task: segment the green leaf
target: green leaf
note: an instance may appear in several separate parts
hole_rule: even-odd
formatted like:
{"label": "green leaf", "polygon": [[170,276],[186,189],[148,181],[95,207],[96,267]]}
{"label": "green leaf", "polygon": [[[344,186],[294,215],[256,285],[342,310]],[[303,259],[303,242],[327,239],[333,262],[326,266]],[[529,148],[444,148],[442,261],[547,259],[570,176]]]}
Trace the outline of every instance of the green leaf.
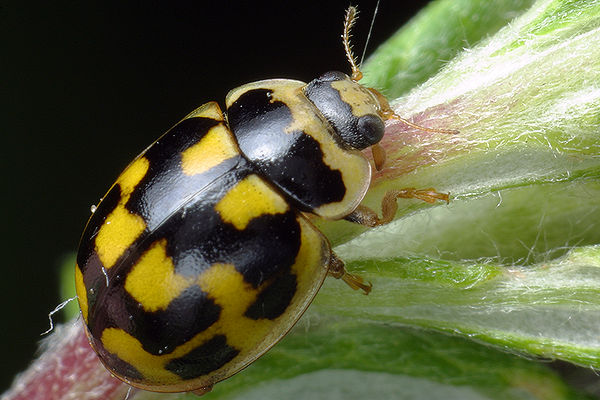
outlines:
{"label": "green leaf", "polygon": [[[74,266],[76,261],[76,257],[75,253],[70,253],[65,255],[60,263],[60,297],[65,300],[75,298],[76,295],[74,277]],[[79,314],[79,306],[77,301],[70,301],[62,310],[63,321],[68,321],[78,316]]]}
{"label": "green leaf", "polygon": [[347,319],[329,319],[313,314],[304,323],[260,360],[240,374],[217,386],[211,396],[215,399],[257,399],[268,398],[321,399],[357,399],[372,398],[395,399],[504,399],[573,399],[582,398],[565,386],[558,377],[544,366],[461,338],[414,329],[403,328],[389,324],[358,322]]}
{"label": "green leaf", "polygon": [[506,349],[553,358],[557,358],[596,368],[600,363],[600,307],[598,303],[600,282],[600,246],[573,249],[564,257],[530,266],[505,268],[493,262],[453,262],[422,257],[407,257],[359,260],[348,263],[352,270],[363,270],[363,275],[373,281],[374,291],[367,301],[357,296],[347,296],[342,285],[329,282],[313,309],[322,313],[367,319],[381,323],[410,325],[436,329],[499,345]]}
{"label": "green leaf", "polygon": [[363,70],[365,76],[363,84],[383,90],[385,94],[391,98],[396,98],[432,76],[448,61],[453,59],[464,48],[474,45],[483,38],[495,33],[522,12],[530,7],[534,0],[457,0],[453,1],[433,1],[421,12],[374,52]]}
{"label": "green leaf", "polygon": [[[341,221],[322,225],[336,244],[348,242],[336,250],[353,271],[360,272],[375,285],[368,302],[342,295],[342,287],[331,282],[319,297],[315,308],[323,313],[358,317],[380,322],[418,326],[462,335],[519,352],[564,360],[593,368],[600,368],[600,252],[600,225],[600,1],[537,1],[527,12],[474,49],[460,55],[435,76],[393,104],[395,111],[427,127],[459,129],[460,134],[446,135],[416,131],[397,122],[388,127],[383,143],[389,158],[386,168],[377,174],[365,203],[376,209],[387,189],[407,187],[432,187],[453,194],[450,205],[432,206],[411,201],[402,201],[396,223],[366,232]],[[370,76],[389,76],[373,62]]]}
{"label": "green leaf", "polygon": [[[345,304],[341,313],[380,321],[404,323],[466,335],[521,352],[561,359],[595,368],[600,367],[600,283],[597,272],[600,261],[595,245],[600,243],[600,37],[600,1],[537,1],[531,9],[479,46],[460,55],[436,76],[394,103],[396,111],[423,125],[459,129],[457,136],[415,131],[399,124],[390,125],[383,143],[389,155],[388,166],[376,176],[366,202],[376,210],[385,192],[391,188],[431,187],[454,194],[450,204],[433,207],[408,201],[401,203],[397,222],[366,233],[336,251],[375,285],[368,303],[349,298],[342,303],[334,291],[323,291],[318,303],[334,313],[335,304]],[[335,243],[342,243],[365,230],[340,222],[324,226]],[[590,255],[581,263],[580,254]]]}

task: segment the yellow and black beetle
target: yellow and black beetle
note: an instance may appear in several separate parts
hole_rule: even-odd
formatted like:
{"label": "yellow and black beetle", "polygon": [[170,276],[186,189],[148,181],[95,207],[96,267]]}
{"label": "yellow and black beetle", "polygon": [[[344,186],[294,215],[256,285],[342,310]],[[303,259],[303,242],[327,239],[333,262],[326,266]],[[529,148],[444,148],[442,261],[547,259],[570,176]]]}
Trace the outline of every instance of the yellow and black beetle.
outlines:
{"label": "yellow and black beetle", "polygon": [[426,201],[447,200],[447,195],[430,190],[403,189],[388,193],[383,200],[383,218],[360,204],[369,186],[372,168],[361,150],[374,145],[376,165],[383,163],[384,152],[376,147],[384,133],[384,119],[397,118],[382,95],[357,83],[362,76],[349,49],[348,36],[356,11],[351,7],[347,12],[344,29],[344,45],[353,70],[352,78],[340,72],[329,72],[307,84],[296,80],[274,79],[250,83],[228,92],[225,115],[216,102],[207,103],[192,112],[144,151],[123,172],[98,205],[88,223],[80,243],[75,274],[78,298],[90,343],[111,373],[132,386],[153,391],[203,393],[256,360],[286,334],[306,309],[329,274],[368,294],[372,286],[345,271],[343,262],[334,255],[327,240],[304,215],[309,213],[328,219],[343,219],[372,226],[389,222],[395,214],[397,197],[417,197]]}

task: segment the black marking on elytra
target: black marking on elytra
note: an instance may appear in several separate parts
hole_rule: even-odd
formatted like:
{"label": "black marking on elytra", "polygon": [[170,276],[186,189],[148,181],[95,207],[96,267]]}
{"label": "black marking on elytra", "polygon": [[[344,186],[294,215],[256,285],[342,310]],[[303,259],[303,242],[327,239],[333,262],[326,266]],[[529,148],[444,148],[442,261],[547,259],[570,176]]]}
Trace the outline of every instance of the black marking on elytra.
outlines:
{"label": "black marking on elytra", "polygon": [[228,108],[228,119],[229,125],[237,139],[240,148],[245,157],[270,181],[276,185],[298,208],[304,211],[310,211],[325,204],[341,201],[344,197],[346,190],[340,171],[331,169],[323,160],[324,155],[319,143],[301,130],[286,132],[287,128],[294,122],[290,109],[284,102],[272,100],[271,89],[256,89],[245,92]]}
{"label": "black marking on elytra", "polygon": [[111,370],[115,372],[118,376],[126,377],[128,380],[142,382],[144,378],[143,374],[136,369],[132,364],[126,362],[116,355],[108,352],[102,348],[99,352],[100,357],[105,364],[109,366]]}
{"label": "black marking on elytra", "polygon": [[[150,163],[149,171],[136,187],[126,208],[144,218],[148,226],[109,271],[102,271],[102,266],[93,249],[87,249],[89,254],[80,254],[88,269],[84,277],[86,287],[95,287],[97,300],[90,309],[88,324],[93,338],[100,338],[103,330],[109,326],[122,329],[138,339],[150,354],[166,354],[218,320],[220,309],[212,300],[209,293],[203,293],[198,286],[192,286],[171,303],[167,310],[149,313],[124,290],[124,283],[131,269],[155,242],[166,239],[168,255],[174,263],[176,273],[187,277],[198,276],[216,263],[233,264],[248,283],[256,287],[269,280],[276,282],[278,278],[289,274],[300,247],[301,235],[297,211],[290,209],[287,213],[262,215],[251,220],[245,230],[238,230],[233,224],[225,223],[214,207],[230,189],[255,170],[248,161],[240,155],[230,162],[225,162],[199,177],[187,177],[181,171],[179,154],[182,144],[171,146],[176,153],[169,158],[163,150],[152,150],[157,146],[170,146],[170,140],[177,142],[173,136],[164,136],[144,154]],[[285,278],[270,289],[266,288],[262,301],[269,310],[265,317],[276,315],[289,304],[289,299],[283,298],[278,304],[271,293],[285,290]],[[202,351],[213,354],[214,365],[218,365],[235,356],[238,351],[223,344],[204,347]],[[174,365],[185,373],[186,358]],[[108,273],[109,282],[107,287],[104,272]],[[169,191],[183,190],[172,196]],[[94,339],[97,348],[101,348],[98,339]],[[287,284],[292,296],[294,291]]]}
{"label": "black marking on elytra", "polygon": [[144,350],[153,355],[169,354],[179,346],[185,343],[214,324],[220,318],[221,308],[198,286],[193,284],[172,301],[166,309],[152,312],[145,311],[142,306],[125,291],[122,285],[110,287],[112,295],[103,297],[103,307],[97,308],[94,314],[94,320],[90,322],[90,331],[94,337],[101,337],[102,331],[108,327],[118,327],[139,340]]}
{"label": "black marking on elytra", "polygon": [[300,227],[296,219],[296,211],[290,210],[285,213],[261,215],[251,220],[244,230],[239,230],[233,225],[224,221],[214,208],[216,203],[237,183],[251,172],[238,168],[202,193],[202,198],[189,203],[186,210],[175,215],[157,231],[157,235],[168,238],[167,245],[167,253],[173,260],[177,274],[190,277],[197,276],[212,265],[216,263],[232,264],[244,277],[245,281],[256,287],[279,271],[290,268],[293,264],[300,246]]}
{"label": "black marking on elytra", "polygon": [[[180,153],[191,146],[199,142],[211,129],[223,122],[208,118],[195,117],[186,119],[176,125],[161,137],[142,154],[149,162],[149,169],[132,193],[125,207],[130,211],[142,217],[151,231],[173,209],[169,205],[188,198],[192,194],[200,190],[215,179],[221,174],[235,166],[235,161],[223,165],[220,171],[216,166],[210,173],[187,177],[182,174],[180,168],[181,158]],[[93,253],[94,238],[106,218],[116,207],[121,197],[121,188],[117,183],[109,191],[92,215],[83,234],[78,255],[78,261],[84,273],[86,257]]]}
{"label": "black marking on elytra", "polygon": [[185,380],[190,380],[205,375],[222,367],[240,353],[239,350],[227,344],[226,336],[222,335],[217,335],[202,345],[197,347],[187,354],[179,358],[174,359],[165,365],[165,369],[174,373]]}
{"label": "black marking on elytra", "polygon": [[271,320],[275,319],[283,314],[291,302],[296,292],[297,284],[296,275],[288,271],[279,275],[260,292],[255,302],[248,307],[244,315],[249,318],[256,320],[265,318]]}
{"label": "black marking on elytra", "polygon": [[[240,231],[234,225],[224,222],[214,208],[216,203],[235,185],[251,173],[249,167],[241,166],[230,171],[198,193],[153,231],[144,238],[140,238],[130,247],[136,251],[120,261],[119,265],[111,268],[111,279],[109,287],[105,287],[103,276],[97,275],[96,280],[101,291],[97,304],[89,318],[89,326],[94,337],[107,327],[113,326],[124,330],[139,340],[146,351],[153,354],[165,354],[192,338],[218,320],[220,309],[212,300],[209,293],[204,293],[195,285],[186,290],[163,311],[148,312],[124,290],[125,278],[144,253],[157,241],[166,240],[166,250],[174,265],[176,274],[188,277],[197,277],[216,263],[233,264],[249,284],[259,287],[262,283],[288,274],[300,248],[301,228],[297,220],[297,212],[291,209],[284,213],[262,215],[251,220],[245,229]],[[290,303],[285,295],[277,305],[266,293],[264,302],[271,310],[268,315],[273,315]]]}
{"label": "black marking on elytra", "polygon": [[358,117],[353,114],[351,105],[345,102],[341,97],[339,91],[331,86],[332,83],[338,81],[349,80],[348,75],[335,71],[331,71],[320,76],[307,84],[304,90],[306,96],[319,110],[339,135],[343,142],[353,148],[361,150],[378,143],[382,138],[384,134],[385,126],[383,120],[378,116],[374,114],[370,114]]}
{"label": "black marking on elytra", "polygon": [[173,155],[180,153],[198,142],[214,127],[222,123],[222,121],[203,117],[193,117],[182,120],[174,126],[162,136],[151,146],[145,151],[144,156],[151,160],[158,160],[165,161],[173,159]]}
{"label": "black marking on elytra", "polygon": [[207,118],[196,117],[183,120],[164,135],[145,152],[144,156],[149,162],[149,170],[133,191],[126,205],[128,210],[143,217],[149,231],[153,231],[175,212],[182,207],[197,193],[203,190],[225,173],[237,166],[241,157],[237,156],[223,162],[203,173],[190,176],[184,174],[181,168],[181,153],[190,147],[196,144],[214,127],[218,125],[219,121]]}
{"label": "black marking on elytra", "polygon": [[[102,265],[94,248],[94,238],[107,217],[116,207],[121,197],[121,189],[118,184],[114,185],[95,211],[83,235],[78,254],[78,262],[84,274],[84,282],[87,289],[92,289],[97,301],[90,304],[88,321],[91,331],[97,332],[107,326],[118,326],[130,332],[132,328],[128,325],[115,324],[112,316],[105,313],[125,313],[122,308],[107,307],[107,299],[116,296],[117,300],[122,302],[124,280],[131,268],[154,241],[159,225],[172,225],[176,220],[170,221],[173,214],[185,215],[185,204],[228,171],[234,170],[239,163],[245,161],[240,155],[226,161],[204,173],[191,176],[183,174],[180,167],[181,151],[197,143],[209,130],[221,122],[212,119],[204,118],[189,118],[178,124],[147,149],[144,156],[149,162],[149,170],[134,190],[125,206],[129,211],[142,217],[147,225],[145,230],[123,253],[112,267],[108,269]],[[198,196],[198,201],[203,201],[202,196]]]}
{"label": "black marking on elytra", "polygon": [[136,329],[132,333],[142,344],[145,350],[152,354],[158,355],[171,353],[179,346],[190,340],[198,334],[206,330],[218,320],[221,312],[221,307],[213,302],[198,285],[192,285],[175,298],[164,311],[145,312],[140,308],[138,313],[132,313]]}
{"label": "black marking on elytra", "polygon": [[88,321],[92,321],[95,316],[95,311],[98,297],[103,298],[102,294],[106,287],[106,278],[102,269],[102,264],[96,252],[93,252],[87,259],[85,266],[86,266],[86,271],[83,275],[83,280],[87,295],[88,311]]}
{"label": "black marking on elytra", "polygon": [[227,258],[244,277],[245,281],[256,287],[269,280],[274,276],[288,271],[294,263],[301,245],[301,229],[296,219],[296,213],[291,210],[285,213],[272,215],[268,214],[253,219],[244,231],[238,232],[227,242],[230,250]]}

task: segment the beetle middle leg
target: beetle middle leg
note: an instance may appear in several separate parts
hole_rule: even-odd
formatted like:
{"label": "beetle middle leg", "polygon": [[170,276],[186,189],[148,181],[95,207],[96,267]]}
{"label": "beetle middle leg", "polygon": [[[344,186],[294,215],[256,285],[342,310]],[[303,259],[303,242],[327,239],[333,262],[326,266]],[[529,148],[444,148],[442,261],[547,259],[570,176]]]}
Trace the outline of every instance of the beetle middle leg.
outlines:
{"label": "beetle middle leg", "polygon": [[329,264],[328,269],[328,274],[333,277],[337,279],[341,279],[350,287],[355,290],[362,290],[365,295],[369,294],[372,288],[372,284],[370,282],[366,282],[359,276],[350,273],[346,270],[344,262],[332,252],[330,256]]}
{"label": "beetle middle leg", "polygon": [[449,202],[449,195],[445,193],[440,193],[432,188],[423,189],[407,188],[397,190],[391,190],[386,193],[382,200],[382,217],[379,217],[375,211],[365,206],[360,205],[351,213],[344,218],[349,221],[360,224],[365,226],[372,227],[388,224],[393,220],[397,210],[397,199],[402,198],[414,198],[422,200],[429,203],[433,203],[439,200]]}

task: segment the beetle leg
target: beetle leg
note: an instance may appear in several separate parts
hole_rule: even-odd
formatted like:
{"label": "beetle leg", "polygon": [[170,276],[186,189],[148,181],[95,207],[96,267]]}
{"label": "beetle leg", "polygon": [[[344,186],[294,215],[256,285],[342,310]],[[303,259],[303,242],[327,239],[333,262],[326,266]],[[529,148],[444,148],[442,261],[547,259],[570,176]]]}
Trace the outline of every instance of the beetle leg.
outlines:
{"label": "beetle leg", "polygon": [[190,392],[198,396],[201,396],[211,391],[212,391],[213,385],[208,385],[210,386],[204,386]]}
{"label": "beetle leg", "polygon": [[370,227],[373,227],[387,224],[393,220],[397,210],[397,199],[402,198],[414,198],[422,200],[429,203],[433,203],[439,200],[449,202],[449,195],[445,193],[440,193],[432,188],[422,189],[407,188],[398,190],[391,190],[386,193],[382,201],[382,217],[380,218],[375,211],[365,206],[360,205],[351,213],[344,218],[349,221]]}
{"label": "beetle leg", "polygon": [[362,290],[366,296],[368,295],[372,288],[372,284],[369,282],[365,283],[365,281],[359,276],[351,274],[346,270],[344,262],[332,252],[330,257],[328,269],[328,274],[333,277],[337,279],[341,279],[350,287],[355,290]]}
{"label": "beetle leg", "polygon": [[385,164],[386,158],[386,154],[385,150],[381,144],[377,143],[371,147],[371,149],[373,158],[375,166],[377,171],[381,171],[383,168]]}

